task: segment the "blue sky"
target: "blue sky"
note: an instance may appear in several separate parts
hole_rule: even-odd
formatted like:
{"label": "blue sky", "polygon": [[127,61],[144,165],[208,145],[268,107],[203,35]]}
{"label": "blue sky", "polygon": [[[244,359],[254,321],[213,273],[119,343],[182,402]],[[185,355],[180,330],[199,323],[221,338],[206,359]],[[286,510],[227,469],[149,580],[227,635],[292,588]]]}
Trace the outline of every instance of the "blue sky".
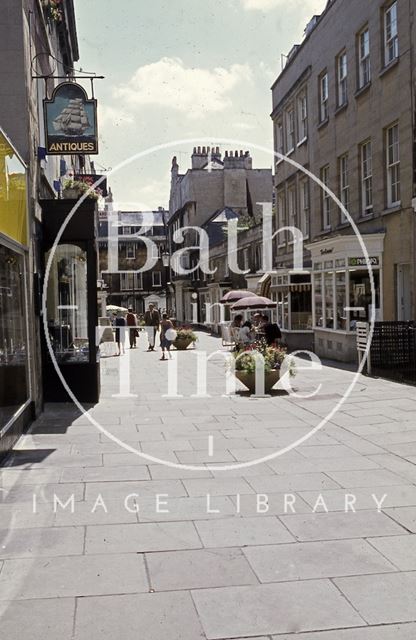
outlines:
{"label": "blue sky", "polygon": [[[239,139],[272,148],[271,103],[270,87],[281,68],[281,53],[286,54],[294,43],[300,42],[307,22],[313,14],[322,12],[327,0],[121,0],[75,0],[81,68],[107,77],[95,82],[95,92],[99,105],[100,154],[96,159],[100,165],[109,168],[152,146],[184,138],[209,138],[213,144],[224,138]],[[192,145],[186,144],[172,147],[135,161],[109,178],[116,200],[126,203],[126,208],[154,208],[168,205],[170,161],[173,155],[177,155],[181,172],[188,168]],[[255,166],[272,166],[272,157],[253,151]]]}

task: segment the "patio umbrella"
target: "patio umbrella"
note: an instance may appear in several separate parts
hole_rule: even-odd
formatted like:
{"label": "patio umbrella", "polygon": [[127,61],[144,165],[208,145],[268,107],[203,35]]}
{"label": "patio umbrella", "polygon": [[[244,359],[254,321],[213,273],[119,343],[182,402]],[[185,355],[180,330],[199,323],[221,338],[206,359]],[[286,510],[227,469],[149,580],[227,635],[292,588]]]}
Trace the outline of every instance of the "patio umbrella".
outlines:
{"label": "patio umbrella", "polygon": [[240,300],[244,298],[253,297],[257,296],[253,292],[246,290],[232,290],[227,293],[221,298],[220,303],[225,304],[231,304]]}
{"label": "patio umbrella", "polygon": [[262,296],[252,295],[252,296],[244,298],[234,303],[231,307],[233,311],[242,310],[253,309],[251,310],[258,309],[275,308],[277,303],[270,299]]}
{"label": "patio umbrella", "polygon": [[117,312],[122,311],[120,312],[127,313],[128,311],[128,309],[120,306],[114,305],[107,305],[106,308],[107,311],[112,312]]}

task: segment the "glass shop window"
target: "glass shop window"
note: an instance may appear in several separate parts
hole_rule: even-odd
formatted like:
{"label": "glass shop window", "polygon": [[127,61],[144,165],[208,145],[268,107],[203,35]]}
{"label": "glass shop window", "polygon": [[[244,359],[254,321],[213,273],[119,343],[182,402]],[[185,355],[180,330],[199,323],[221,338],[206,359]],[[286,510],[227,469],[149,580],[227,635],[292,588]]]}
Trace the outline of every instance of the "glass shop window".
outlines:
{"label": "glass shop window", "polygon": [[87,253],[77,245],[64,244],[57,247],[51,265],[47,296],[47,319],[50,339],[55,356],[59,363],[89,362],[89,354],[87,296]]}
{"label": "glass shop window", "polygon": [[28,370],[27,337],[25,314],[24,285],[24,260],[23,256],[0,244],[0,430],[9,422],[17,410],[29,399]]}
{"label": "glass shop window", "polygon": [[332,271],[324,274],[325,301],[325,327],[329,329],[335,329],[334,314],[334,298],[333,275]]}
{"label": "glass shop window", "polygon": [[321,327],[323,326],[323,307],[322,284],[322,274],[318,274],[314,276],[315,303],[315,320],[316,326]]}
{"label": "glass shop window", "polygon": [[337,320],[336,329],[343,331],[345,331],[348,329],[347,324],[347,314],[346,310],[347,305],[346,282],[346,272],[345,271],[341,272],[336,272],[336,318]]}
{"label": "glass shop window", "polygon": [[[351,308],[350,315],[351,323],[350,321],[351,330],[355,330],[356,321],[369,321],[371,317],[372,305],[372,294],[369,274],[367,270],[350,270],[350,301],[349,305]],[[376,309],[380,309],[380,275],[379,271],[374,269],[373,272],[374,277],[375,299],[375,305]]]}

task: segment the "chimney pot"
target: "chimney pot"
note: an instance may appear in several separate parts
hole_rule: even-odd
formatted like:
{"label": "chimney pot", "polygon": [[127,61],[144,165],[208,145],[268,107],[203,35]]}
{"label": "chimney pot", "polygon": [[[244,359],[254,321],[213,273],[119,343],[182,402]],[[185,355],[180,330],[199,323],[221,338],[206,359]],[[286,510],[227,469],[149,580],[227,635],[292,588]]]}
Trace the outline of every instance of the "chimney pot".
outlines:
{"label": "chimney pot", "polygon": [[216,148],[216,152],[219,156],[220,151],[218,145]]}
{"label": "chimney pot", "polygon": [[196,147],[194,147],[193,150],[193,154],[196,154]]}
{"label": "chimney pot", "polygon": [[198,152],[198,154],[201,154],[201,148],[199,145],[197,150]]}
{"label": "chimney pot", "polygon": [[228,157],[228,150],[226,150],[225,153],[225,157],[229,158]]}

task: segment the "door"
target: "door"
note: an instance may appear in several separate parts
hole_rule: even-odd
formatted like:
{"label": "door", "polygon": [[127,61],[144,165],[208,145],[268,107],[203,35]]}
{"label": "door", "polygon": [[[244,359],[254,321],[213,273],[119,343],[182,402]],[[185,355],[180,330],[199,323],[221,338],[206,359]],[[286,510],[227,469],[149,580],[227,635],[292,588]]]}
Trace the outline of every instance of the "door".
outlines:
{"label": "door", "polygon": [[411,321],[411,271],[410,264],[399,264],[397,267],[397,281],[396,285],[397,297],[397,321]]}

